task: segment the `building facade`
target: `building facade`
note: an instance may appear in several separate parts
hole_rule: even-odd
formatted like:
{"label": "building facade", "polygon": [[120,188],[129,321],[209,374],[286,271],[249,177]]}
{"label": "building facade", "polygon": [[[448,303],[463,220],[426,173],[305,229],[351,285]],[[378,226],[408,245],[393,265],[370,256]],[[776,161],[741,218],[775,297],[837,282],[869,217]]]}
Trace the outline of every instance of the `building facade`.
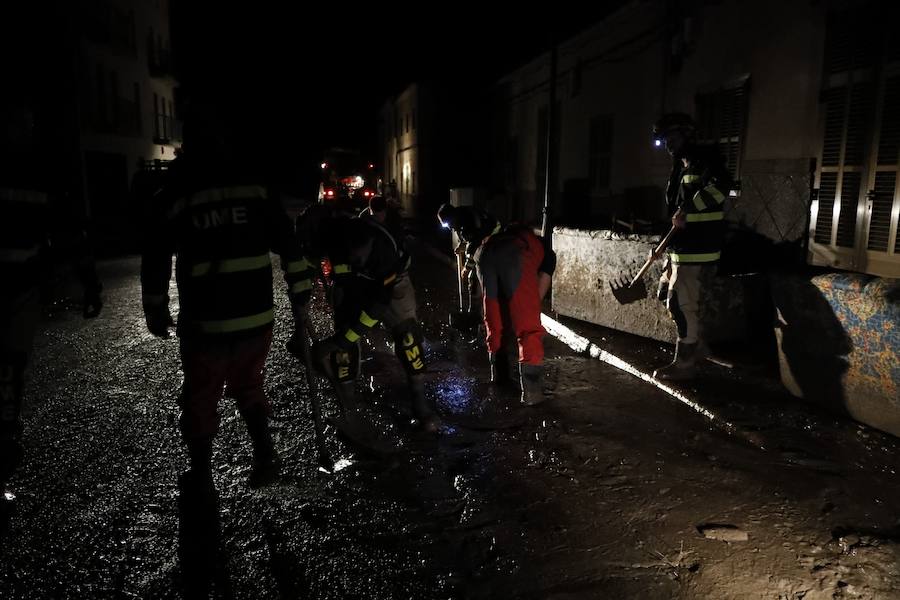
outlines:
{"label": "building facade", "polygon": [[[662,112],[679,111],[693,114],[702,140],[718,143],[740,187],[726,209],[730,227],[776,242],[805,242],[808,263],[885,276],[900,276],[900,239],[897,235],[900,194],[897,177],[900,136],[900,52],[889,25],[900,20],[893,3],[874,1],[791,2],[726,0],[688,3],[639,0],[630,2],[597,25],[558,45],[553,156],[557,168],[551,170],[555,217],[561,222],[616,228],[650,221],[664,227],[662,190],[670,165],[666,152],[652,145],[649,128]],[[493,151],[498,157],[492,183],[506,192],[510,217],[536,221],[541,210],[548,120],[550,54],[546,54],[502,78],[495,89]]]}
{"label": "building facade", "polygon": [[3,168],[19,167],[33,172],[31,184],[63,197],[74,214],[88,218],[104,241],[134,241],[140,209],[132,187],[137,175],[149,165],[158,168],[174,157],[181,136],[175,108],[176,81],[173,75],[169,39],[168,0],[93,0],[69,3],[37,2],[14,8],[9,15],[10,28],[2,46],[7,84],[0,106],[6,126],[3,135]]}
{"label": "building facade", "polygon": [[174,75],[170,40],[168,0],[95,0],[83,4],[83,9],[78,15],[80,36],[77,41],[77,56],[79,120],[78,126],[87,212],[100,229],[119,229],[138,209],[130,192],[136,174],[148,166],[173,159],[181,139],[181,130],[175,109],[176,82]]}

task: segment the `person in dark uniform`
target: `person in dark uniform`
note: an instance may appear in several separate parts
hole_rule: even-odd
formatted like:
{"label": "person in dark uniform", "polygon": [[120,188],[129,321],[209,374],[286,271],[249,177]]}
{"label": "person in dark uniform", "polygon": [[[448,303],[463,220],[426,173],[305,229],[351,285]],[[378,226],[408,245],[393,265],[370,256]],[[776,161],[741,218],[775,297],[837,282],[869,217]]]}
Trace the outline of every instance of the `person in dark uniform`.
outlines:
{"label": "person in dark uniform", "polygon": [[215,119],[204,116],[185,132],[185,151],[162,193],[157,218],[143,254],[141,275],[144,308],[148,329],[156,336],[166,336],[171,322],[168,293],[172,256],[176,256],[176,279],[180,305],[177,325],[184,376],[179,425],[190,456],[192,479],[211,487],[211,446],[220,421],[216,409],[225,389],[236,401],[253,445],[254,463],[249,482],[252,488],[268,484],[278,478],[279,462],[268,425],[270,405],[264,391],[264,365],[271,345],[273,322],[273,278],[270,251],[279,254],[297,327],[301,327],[310,295],[312,267],[300,251],[290,218],[253,173],[246,173],[231,155],[229,142]]}
{"label": "person in dark uniform", "polygon": [[715,273],[721,254],[724,232],[724,202],[734,184],[716,147],[697,144],[695,123],[690,116],[682,113],[671,113],[662,116],[653,127],[653,134],[659,145],[664,145],[673,160],[666,196],[669,213],[677,230],[667,248],[667,261],[660,282],[658,297],[665,302],[677,329],[677,342],[673,363],[655,370],[654,377],[663,380],[687,380],[696,376],[697,365],[709,353],[703,339],[700,316],[702,295]]}

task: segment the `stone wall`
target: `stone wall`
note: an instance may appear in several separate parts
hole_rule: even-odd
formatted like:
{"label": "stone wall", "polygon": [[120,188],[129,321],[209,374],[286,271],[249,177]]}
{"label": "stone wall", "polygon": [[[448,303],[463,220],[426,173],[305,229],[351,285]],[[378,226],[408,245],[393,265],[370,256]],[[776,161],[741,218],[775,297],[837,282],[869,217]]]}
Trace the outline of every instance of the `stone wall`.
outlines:
{"label": "stone wall", "polygon": [[[649,294],[646,299],[627,305],[619,305],[610,289],[610,283],[621,277],[631,277],[638,271],[649,252],[659,241],[659,236],[622,235],[602,230],[583,230],[557,227],[553,233],[553,245],[558,259],[553,288],[552,305],[557,313],[614,329],[666,342],[674,342],[676,335],[675,327],[663,304],[656,299],[657,282],[662,272],[663,260],[654,264],[643,279]],[[709,341],[741,340],[749,336],[746,311],[743,304],[745,278],[717,277],[703,304],[705,312],[701,315]]]}

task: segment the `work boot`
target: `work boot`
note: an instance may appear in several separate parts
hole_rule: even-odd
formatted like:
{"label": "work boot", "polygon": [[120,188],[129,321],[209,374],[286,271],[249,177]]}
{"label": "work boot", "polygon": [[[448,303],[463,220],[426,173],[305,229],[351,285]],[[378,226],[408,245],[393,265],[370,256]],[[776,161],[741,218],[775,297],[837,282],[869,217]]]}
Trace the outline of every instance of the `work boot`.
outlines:
{"label": "work boot", "polygon": [[507,353],[502,350],[495,352],[489,352],[490,372],[490,383],[497,385],[503,385],[510,382],[509,363],[509,359]]}
{"label": "work boot", "polygon": [[437,413],[433,403],[425,394],[424,381],[423,377],[411,377],[409,381],[413,412],[418,423],[422,430],[429,433],[437,433],[442,425],[440,418]]}
{"label": "work boot", "polygon": [[254,489],[274,483],[279,477],[281,463],[274,446],[268,422],[268,415],[261,409],[245,412],[244,417],[247,427],[248,433],[253,445],[254,463],[248,482],[250,487]]}
{"label": "work boot", "polygon": [[521,402],[528,406],[535,406],[545,401],[543,390],[544,369],[543,365],[535,365],[520,363],[520,381],[522,393],[521,398]]}
{"label": "work boot", "polygon": [[676,344],[675,356],[673,362],[667,366],[656,370],[653,375],[654,378],[663,381],[683,381],[693,379],[697,374],[698,348],[698,343],[684,343],[679,340]]}

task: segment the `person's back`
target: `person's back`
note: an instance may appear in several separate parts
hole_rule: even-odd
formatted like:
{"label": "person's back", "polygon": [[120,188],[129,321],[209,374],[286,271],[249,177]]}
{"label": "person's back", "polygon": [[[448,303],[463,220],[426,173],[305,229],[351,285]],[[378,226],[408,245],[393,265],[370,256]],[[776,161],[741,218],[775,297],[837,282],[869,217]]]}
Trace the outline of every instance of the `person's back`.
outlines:
{"label": "person's back", "polygon": [[192,156],[188,153],[172,174],[154,222],[155,235],[149,237],[142,261],[143,300],[148,327],[153,335],[166,336],[170,322],[167,293],[173,252],[177,257],[176,270],[180,309],[177,328],[184,373],[181,428],[191,460],[190,480],[206,488],[211,487],[211,466],[212,440],[219,428],[217,406],[226,385],[235,399],[254,446],[255,467],[249,479],[252,488],[272,481],[278,474],[278,462],[268,426],[269,403],[264,390],[263,370],[271,342],[274,317],[270,249],[279,254],[295,316],[295,328],[301,328],[311,289],[311,266],[302,256],[291,221],[276,198],[270,198],[265,188],[220,154],[211,151]]}
{"label": "person's back", "polygon": [[163,192],[164,200],[156,204],[160,212],[144,265],[145,290],[164,292],[160,286],[167,278],[172,250],[176,255],[176,278],[179,290],[180,310],[178,332],[182,336],[252,333],[271,324],[273,300],[270,250],[287,251],[287,259],[297,259],[299,252],[290,250],[292,233],[289,219],[275,200],[270,200],[265,188],[226,162],[208,162],[186,160],[172,176],[170,184]]}

